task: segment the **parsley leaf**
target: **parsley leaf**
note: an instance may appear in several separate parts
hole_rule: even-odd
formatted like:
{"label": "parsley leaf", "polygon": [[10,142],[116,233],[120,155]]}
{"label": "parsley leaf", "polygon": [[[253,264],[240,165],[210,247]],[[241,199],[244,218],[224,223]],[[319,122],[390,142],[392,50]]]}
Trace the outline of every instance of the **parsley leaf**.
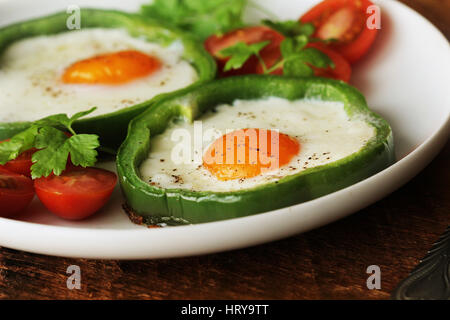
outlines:
{"label": "parsley leaf", "polygon": [[330,67],[334,68],[334,64],[330,58],[326,54],[315,48],[305,48],[309,41],[308,37],[304,35],[300,35],[292,38],[287,38],[281,43],[280,47],[284,62],[283,65],[283,74],[290,76],[299,76],[301,77],[312,76],[314,73],[311,67],[312,66],[319,68],[325,68]]}
{"label": "parsley leaf", "polygon": [[315,31],[314,25],[310,23],[302,23],[298,21],[293,20],[289,20],[280,22],[271,21],[271,20],[266,19],[261,21],[263,24],[277,31],[287,37],[293,37],[297,36],[302,35],[309,37],[313,35]]}
{"label": "parsley leaf", "polygon": [[39,120],[35,121],[34,124],[40,126],[50,126],[64,129],[65,130],[67,129],[71,134],[75,134],[72,128],[73,121],[74,122],[80,118],[85,116],[91,113],[96,110],[96,106],[86,111],[79,112],[75,114],[70,118],[65,114],[58,114],[49,116]]}
{"label": "parsley leaf", "polygon": [[279,22],[275,22],[270,20],[263,20],[264,24],[284,35],[285,39],[281,42],[280,47],[281,57],[270,66],[267,66],[264,60],[260,55],[260,51],[270,43],[269,41],[264,41],[248,45],[244,43],[240,42],[219,52],[222,56],[230,57],[225,66],[224,71],[241,68],[248,59],[253,55],[257,57],[263,69],[264,74],[269,74],[281,68],[283,68],[283,75],[304,77],[314,75],[313,67],[318,68],[323,68],[334,67],[333,61],[324,53],[317,49],[313,48],[307,46],[309,42],[316,41],[312,37],[315,31],[314,25],[307,23],[303,23],[291,20]]}
{"label": "parsley leaf", "polygon": [[[100,146],[98,136],[93,134],[76,134],[72,128],[73,122],[97,109],[93,108],[89,110],[77,113],[71,117],[64,114],[58,114],[47,117],[34,122],[29,128],[15,135],[8,141],[0,143],[0,164],[4,164],[9,161],[15,159],[21,153],[32,148],[39,149],[32,156],[31,174],[33,179],[49,175],[53,172],[56,175],[60,175],[66,167],[69,155],[72,163],[75,165],[85,167],[92,166],[96,163],[98,153],[96,149]],[[72,135],[68,135],[63,131],[69,131]]]}
{"label": "parsley leaf", "polygon": [[334,64],[332,60],[324,53],[321,51],[315,48],[307,48],[302,50],[299,54],[299,56],[302,61],[311,65],[318,68],[325,68],[330,67],[334,68]]}
{"label": "parsley leaf", "polygon": [[298,59],[297,60],[293,59],[292,60],[286,61],[284,65],[283,72],[284,75],[289,76],[295,76],[306,77],[313,76],[314,74],[313,70],[307,65],[302,61]]}
{"label": "parsley leaf", "polygon": [[280,45],[280,49],[283,57],[286,59],[294,55],[296,55],[306,46],[308,42],[308,37],[302,35],[294,38],[287,38],[282,41]]}
{"label": "parsley leaf", "polygon": [[78,134],[69,138],[66,142],[68,145],[72,163],[77,166],[81,166],[85,167],[92,166],[96,163],[98,154],[95,149],[100,146],[98,136],[89,134]]}
{"label": "parsley leaf", "polygon": [[230,57],[225,66],[223,71],[228,71],[232,69],[237,69],[243,66],[243,65],[253,54],[260,60],[259,52],[271,42],[269,41],[265,41],[252,44],[246,44],[243,42],[239,42],[232,46],[226,48],[218,52],[225,57]]}
{"label": "parsley leaf", "polygon": [[213,34],[225,32],[243,26],[242,16],[244,8],[247,4],[247,0],[155,0],[150,4],[146,4],[141,7],[141,14],[147,17],[164,21],[164,22],[192,33],[199,37],[202,40]]}
{"label": "parsley leaf", "polygon": [[69,154],[70,154],[72,163],[77,166],[81,166],[85,167],[92,166],[96,163],[98,154],[95,149],[100,146],[97,135],[84,134],[74,135],[69,137],[59,130],[52,127],[44,127],[40,130],[36,140],[36,148],[41,149],[33,154],[32,159],[34,163],[31,167],[31,173],[33,179],[44,176],[46,177],[53,172],[56,175],[60,175],[66,167]]}
{"label": "parsley leaf", "polygon": [[49,176],[52,172],[56,175],[60,175],[66,167],[69,151],[65,143],[68,138],[62,131],[52,127],[44,127],[39,130],[39,133],[36,137],[36,142],[35,147],[40,150],[34,153],[32,157],[32,162],[34,163],[31,167],[31,174],[33,179],[35,179],[43,176],[45,177]]}
{"label": "parsley leaf", "polygon": [[35,138],[38,130],[38,126],[32,126],[27,129],[16,135],[9,140],[2,143],[0,143],[0,165],[4,165],[5,163],[18,157],[20,153],[32,148],[34,146]]}

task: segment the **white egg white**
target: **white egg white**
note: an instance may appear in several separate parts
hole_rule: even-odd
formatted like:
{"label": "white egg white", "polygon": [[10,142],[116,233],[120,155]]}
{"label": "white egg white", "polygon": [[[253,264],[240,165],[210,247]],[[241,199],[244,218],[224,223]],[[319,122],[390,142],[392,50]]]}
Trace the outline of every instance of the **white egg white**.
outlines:
{"label": "white egg white", "polygon": [[[376,132],[374,128],[361,118],[350,119],[344,110],[343,104],[335,102],[312,101],[302,100],[291,101],[275,97],[265,99],[253,100],[237,100],[231,105],[221,105],[203,115],[195,124],[180,121],[172,123],[165,132],[152,138],[149,156],[142,164],[140,168],[141,178],[152,185],[168,189],[186,189],[194,191],[204,191],[225,192],[251,188],[270,182],[276,181],[286,176],[298,173],[304,170],[336,161],[357,152],[373,138]],[[265,172],[256,177],[223,181],[219,180],[204,167],[198,154],[203,154],[214,140],[227,132],[246,128],[254,128],[276,130],[298,140],[301,146],[300,151],[288,164],[272,171]],[[191,145],[188,161],[180,161],[178,149],[181,143],[187,143]],[[185,130],[193,138],[184,142],[179,135],[180,130]],[[200,123],[202,132],[201,143],[201,150],[195,146],[198,136]]]}
{"label": "white egg white", "polygon": [[[56,113],[67,113],[71,114],[88,109],[95,105],[98,109],[91,116],[108,113],[143,102],[159,94],[176,90],[191,84],[197,80],[198,76],[194,68],[187,61],[182,59],[184,49],[181,42],[175,42],[166,47],[137,38],[131,37],[125,30],[117,29],[84,29],[53,35],[27,38],[14,43],[6,49],[0,57],[0,122],[31,121]],[[102,54],[117,52],[124,50],[136,50],[149,55],[155,56],[160,59],[163,65],[159,71],[149,75],[121,85],[106,85],[66,84],[61,81],[61,77],[65,69],[75,62]]]}

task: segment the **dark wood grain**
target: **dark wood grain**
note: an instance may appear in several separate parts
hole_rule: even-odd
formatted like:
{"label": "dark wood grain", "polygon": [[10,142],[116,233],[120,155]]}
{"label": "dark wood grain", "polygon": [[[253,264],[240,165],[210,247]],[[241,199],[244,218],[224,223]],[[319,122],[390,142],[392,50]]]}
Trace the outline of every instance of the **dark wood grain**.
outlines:
{"label": "dark wood grain", "polygon": [[[106,261],[49,257],[4,248],[0,248],[0,299],[180,299],[387,299],[394,288],[414,267],[449,224],[450,204],[449,180],[450,143],[427,168],[408,184],[381,201],[347,218],[316,230],[281,241],[242,250],[189,258],[159,260],[155,261]],[[450,4],[449,0],[403,0],[438,26],[450,38],[449,19]],[[80,290],[67,290],[66,285],[66,268],[73,264],[80,266],[82,274],[82,286]],[[369,290],[366,286],[366,268],[370,265],[379,265],[381,269],[381,290]]]}
{"label": "dark wood grain", "polygon": [[415,10],[420,13],[431,22],[449,39],[450,37],[450,0],[399,0]]}

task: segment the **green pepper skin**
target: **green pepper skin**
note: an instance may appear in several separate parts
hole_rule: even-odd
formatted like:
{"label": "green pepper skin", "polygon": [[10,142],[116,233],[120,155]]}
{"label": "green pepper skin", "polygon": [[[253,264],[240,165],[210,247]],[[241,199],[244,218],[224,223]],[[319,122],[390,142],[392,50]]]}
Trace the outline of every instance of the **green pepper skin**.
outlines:
{"label": "green pepper skin", "polygon": [[[122,28],[128,31],[133,37],[144,37],[147,41],[167,45],[176,40],[181,40],[184,46],[184,54],[183,58],[190,62],[196,70],[199,76],[198,82],[204,82],[215,78],[216,72],[216,65],[213,59],[203,48],[202,44],[198,42],[189,35],[139,15],[110,10],[90,9],[81,9],[81,29],[88,28]],[[76,122],[73,127],[78,133],[94,133],[99,135],[102,147],[117,149],[125,137],[127,128],[130,121],[141,113],[163,94],[147,101],[115,112],[84,119]],[[7,26],[0,29],[0,54],[13,42],[30,37],[55,34],[63,32],[69,32],[66,25],[66,21],[69,16],[65,11],[53,15]],[[6,139],[28,127],[29,123],[25,122],[0,123],[0,140]]]}
{"label": "green pepper skin", "polygon": [[[255,75],[222,79],[189,89],[183,90],[157,103],[130,123],[128,136],[120,148],[117,158],[117,165],[121,186],[129,207],[134,213],[143,217],[147,224],[162,222],[174,224],[193,223],[200,223],[240,217],[277,209],[313,199],[349,186],[382,170],[394,162],[393,138],[391,128],[385,120],[368,109],[365,99],[356,89],[340,81],[318,78],[293,78]],[[302,99],[317,99],[343,102],[348,116],[362,116],[376,129],[376,134],[361,150],[335,162],[305,170],[301,172],[264,185],[249,189],[230,192],[197,192],[179,189],[166,190],[152,186],[139,178],[139,166],[149,153],[150,137],[162,133],[172,117],[183,115],[191,121],[218,104],[231,103],[237,99],[256,99],[273,96],[291,100]]]}

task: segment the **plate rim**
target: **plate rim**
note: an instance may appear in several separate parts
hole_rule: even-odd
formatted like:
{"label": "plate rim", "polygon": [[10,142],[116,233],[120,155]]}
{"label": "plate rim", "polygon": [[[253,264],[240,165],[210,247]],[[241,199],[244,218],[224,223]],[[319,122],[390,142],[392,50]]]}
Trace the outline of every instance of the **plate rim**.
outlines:
{"label": "plate rim", "polygon": [[[220,221],[191,225],[149,230],[145,227],[133,229],[115,229],[75,228],[67,226],[57,226],[34,222],[22,221],[0,217],[0,245],[6,247],[35,253],[66,257],[112,259],[146,259],[179,257],[211,253],[247,247],[287,237],[320,227],[349,215],[377,201],[406,183],[419,173],[439,152],[445,145],[450,134],[450,112],[439,126],[424,141],[408,154],[387,168],[372,176],[355,184],[322,197],[288,207],[244,217]],[[285,215],[284,211],[292,211],[297,207],[313,206],[318,202],[326,203],[344,194],[361,192],[376,184],[378,180],[385,180],[384,175],[397,174],[397,181],[361,206],[357,204],[355,210],[340,210],[341,212],[330,217],[323,213],[324,219],[317,218],[301,228],[291,228],[287,232],[275,234],[273,232],[258,239],[248,240],[239,244],[234,241],[225,245],[208,245],[202,248],[192,249],[185,252],[155,252],[130,250],[126,253],[108,250],[101,254],[94,249],[100,244],[104,244],[105,240],[112,241],[114,245],[121,241],[129,246],[129,239],[138,236],[143,240],[156,239],[161,232],[178,238],[188,230],[192,233],[214,234],[210,229],[216,229],[222,227],[224,223],[237,226],[252,224],[256,220],[270,220],[279,215]],[[81,249],[87,245],[81,246],[77,249],[72,246],[75,252],[64,253],[58,246],[48,248],[37,245],[30,248],[27,243],[51,243],[50,239],[39,239],[38,233],[52,234],[52,239],[59,235],[64,239],[69,234],[73,237],[74,231],[81,240],[85,237],[92,241],[104,238],[88,249],[86,253],[80,253]],[[448,42],[444,34],[428,20],[419,13],[401,2],[393,1],[396,5],[407,9],[410,13],[426,22],[434,31],[438,33],[443,41]],[[8,229],[16,229],[21,228],[28,232],[27,241],[9,241],[8,237],[14,237]],[[405,170],[413,166],[414,170]],[[30,234],[36,238],[30,239]]]}

